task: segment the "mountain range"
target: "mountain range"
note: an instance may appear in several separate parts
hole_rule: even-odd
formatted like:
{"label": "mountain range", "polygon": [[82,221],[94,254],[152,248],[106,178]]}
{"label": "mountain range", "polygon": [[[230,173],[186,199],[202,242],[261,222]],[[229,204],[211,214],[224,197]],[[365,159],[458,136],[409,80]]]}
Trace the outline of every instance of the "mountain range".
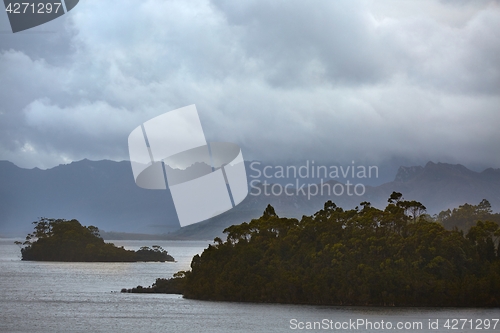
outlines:
{"label": "mountain range", "polygon": [[[168,190],[145,190],[135,185],[129,161],[116,162],[107,160],[91,161],[86,159],[46,170],[21,168],[8,161],[0,161],[0,236],[5,237],[23,236],[32,230],[31,222],[40,217],[77,219],[84,225],[93,225],[104,231],[103,236],[126,238],[128,233],[142,234],[136,237],[148,238],[144,234],[150,234],[167,239],[201,239],[210,240],[222,234],[222,230],[228,226],[244,222],[260,216],[268,204],[272,204],[279,216],[296,217],[312,214],[323,207],[324,202],[331,200],[345,209],[353,208],[364,201],[370,201],[374,207],[384,208],[392,191],[401,192],[406,200],[416,200],[426,205],[428,214],[432,214],[467,203],[476,204],[483,199],[490,201],[493,211],[500,211],[500,169],[487,169],[481,172],[472,171],[461,165],[428,162],[425,166],[400,167],[393,181],[376,186],[358,187],[358,194],[363,189],[364,194],[360,196],[353,194],[353,186],[349,196],[344,183],[333,180],[324,181],[324,194],[310,195],[322,187],[313,183],[300,190],[290,186],[286,195],[283,186],[275,188],[272,196],[273,179],[267,179],[267,185],[253,183],[246,199],[236,207],[220,215],[199,223],[180,228],[172,198]],[[327,192],[328,187],[337,189],[336,193],[340,195],[340,189],[344,189],[342,196]],[[245,162],[248,170],[250,162]]]}

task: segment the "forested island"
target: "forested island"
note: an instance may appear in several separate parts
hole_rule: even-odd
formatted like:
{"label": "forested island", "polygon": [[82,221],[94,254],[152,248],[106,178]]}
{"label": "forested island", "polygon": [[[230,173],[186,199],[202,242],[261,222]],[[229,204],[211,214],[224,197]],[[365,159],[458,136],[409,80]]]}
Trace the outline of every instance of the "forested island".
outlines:
{"label": "forested island", "polygon": [[[193,258],[190,271],[177,272],[172,279],[159,279],[149,288],[122,289],[123,292],[181,293],[187,298],[208,300],[289,303],[300,304],[392,306],[449,306],[500,307],[500,258],[498,214],[492,214],[490,204],[484,199],[478,206],[465,205],[434,217],[425,214],[425,205],[415,201],[405,201],[400,193],[393,192],[384,211],[364,202],[354,209],[344,210],[330,201],[326,202],[323,209],[311,216],[303,216],[300,220],[279,217],[269,204],[261,217],[250,222],[225,228],[226,242],[217,237],[202,254]],[[461,221],[461,226],[472,225],[465,231],[455,227],[449,231],[442,224],[449,225],[453,219]]]}
{"label": "forested island", "polygon": [[174,258],[168,254],[168,252],[159,246],[155,245],[151,248],[147,247],[142,247],[137,251],[127,250],[122,247],[117,247],[111,243],[105,243],[99,234],[99,229],[94,226],[83,226],[75,219],[71,220],[42,218],[34,222],[34,232],[27,235],[25,242],[16,242],[16,244],[24,246],[21,250],[22,256],[22,260],[45,261],[90,262],[126,262],[149,261],[174,261]]}

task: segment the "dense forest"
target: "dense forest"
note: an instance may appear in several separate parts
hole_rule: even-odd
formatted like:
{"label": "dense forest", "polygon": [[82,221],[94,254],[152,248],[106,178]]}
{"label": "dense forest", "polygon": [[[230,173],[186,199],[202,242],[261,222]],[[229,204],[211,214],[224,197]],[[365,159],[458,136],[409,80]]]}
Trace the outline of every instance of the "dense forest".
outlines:
{"label": "dense forest", "polygon": [[105,243],[99,234],[99,229],[94,226],[82,226],[79,221],[75,220],[52,219],[42,218],[34,222],[34,232],[27,235],[26,239],[24,243],[16,242],[16,244],[24,246],[21,250],[23,260],[47,261],[92,262],[125,262],[148,261],[174,261],[174,258],[167,253],[167,251],[156,245],[151,248],[147,247],[143,247],[136,251],[127,250],[122,247],[117,247],[111,243]]}
{"label": "dense forest", "polygon": [[[250,222],[232,226],[224,230],[227,235],[226,242],[218,238],[202,254],[193,258],[190,271],[177,273],[172,279],[158,279],[152,287],[126,290],[130,292],[180,292],[187,298],[227,301],[239,301],[339,305],[410,306],[500,306],[500,250],[498,243],[500,232],[498,223],[486,220],[476,222],[465,232],[456,228],[448,231],[438,219],[425,214],[425,205],[415,201],[405,201],[400,193],[393,192],[389,199],[384,211],[373,207],[367,201],[352,210],[344,210],[330,201],[326,202],[323,209],[311,216],[303,216],[300,220],[279,217],[271,206],[267,207],[261,217]],[[485,217],[492,214],[486,200],[480,204]]]}
{"label": "dense forest", "polygon": [[488,221],[500,223],[500,213],[492,213],[491,205],[485,198],[477,205],[473,205],[467,203],[451,210],[450,209],[441,212],[436,216],[436,220],[442,223],[445,228],[451,230],[456,228],[460,230],[466,231],[473,227],[477,221]]}

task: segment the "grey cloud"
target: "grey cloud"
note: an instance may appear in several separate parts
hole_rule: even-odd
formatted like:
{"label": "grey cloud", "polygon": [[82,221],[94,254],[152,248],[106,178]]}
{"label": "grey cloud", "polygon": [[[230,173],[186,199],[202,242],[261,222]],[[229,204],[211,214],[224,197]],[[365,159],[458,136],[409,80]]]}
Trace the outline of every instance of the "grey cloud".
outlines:
{"label": "grey cloud", "polygon": [[10,33],[11,30],[7,15],[3,11],[0,17],[0,51],[16,50],[25,54],[32,59],[37,60],[43,60],[52,65],[59,65],[70,60],[69,56],[72,51],[72,45],[71,41],[76,32],[71,26],[71,19],[70,14],[64,15],[43,25],[14,34]]}
{"label": "grey cloud", "polygon": [[500,10],[493,10],[486,6],[464,27],[459,29],[444,25],[431,18],[413,17],[396,20],[376,20],[362,3],[350,1],[319,2],[288,1],[286,6],[279,2],[268,4],[252,1],[226,1],[216,3],[227,19],[228,23],[237,27],[240,32],[242,46],[248,56],[260,63],[269,83],[278,86],[303,86],[326,82],[337,85],[381,84],[399,75],[405,75],[416,84],[453,92],[473,92],[496,93],[500,86],[499,60],[497,56],[500,47],[499,22]]}
{"label": "grey cloud", "polygon": [[371,36],[373,28],[360,2],[347,1],[319,2],[289,1],[285,5],[281,2],[266,3],[251,1],[226,1],[215,3],[225,15],[229,24],[236,26],[240,32],[242,43],[247,55],[264,64],[269,82],[276,85],[297,85],[312,84],[317,76],[324,76],[329,82],[344,84],[354,84],[377,81],[384,77],[385,67],[382,49],[377,49]]}
{"label": "grey cloud", "polygon": [[493,7],[480,8],[464,26],[453,27],[431,18],[407,16],[380,18],[371,14],[371,8],[361,1],[294,1],[274,3],[247,1],[216,2],[152,1],[144,2],[120,1],[120,10],[112,10],[118,2],[84,1],[62,21],[54,20],[60,34],[36,34],[36,44],[30,45],[26,36],[8,36],[15,42],[0,42],[0,159],[9,159],[20,165],[47,167],[80,158],[127,160],[127,136],[132,129],[156,115],[190,104],[196,103],[208,141],[236,142],[242,147],[245,158],[278,161],[305,159],[349,161],[353,159],[377,162],[395,158],[476,164],[500,167],[498,114],[500,78],[498,20],[500,9]]}
{"label": "grey cloud", "polygon": [[447,5],[461,6],[474,4],[478,5],[477,4],[487,5],[489,3],[500,3],[500,0],[439,0],[439,2],[440,2]]}

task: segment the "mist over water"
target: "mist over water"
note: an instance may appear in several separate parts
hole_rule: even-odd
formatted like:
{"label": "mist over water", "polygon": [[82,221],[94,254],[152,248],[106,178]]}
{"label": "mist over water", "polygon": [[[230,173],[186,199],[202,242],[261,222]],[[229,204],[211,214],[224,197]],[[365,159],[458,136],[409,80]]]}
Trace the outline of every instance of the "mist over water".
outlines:
{"label": "mist over water", "polygon": [[[450,332],[442,326],[447,319],[460,318],[476,319],[499,318],[498,309],[461,309],[338,307],[272,304],[231,303],[188,300],[179,295],[120,293],[121,288],[150,285],[159,277],[171,277],[176,271],[189,269],[192,257],[207,247],[209,241],[111,241],[116,245],[135,250],[143,246],[160,245],[176,259],[176,263],[91,263],[35,262],[21,261],[19,246],[13,245],[14,239],[0,239],[0,332],[279,332],[302,331],[329,331],[345,332],[354,330],[336,329],[301,330],[297,327],[299,323],[331,321],[336,322],[347,322],[360,319],[373,322],[423,322],[423,330],[411,329],[402,332],[428,332],[428,321],[439,320],[441,328],[432,332]],[[356,332],[381,332],[360,327]],[[500,323],[495,330],[486,331],[500,332]],[[470,332],[478,330],[465,329],[460,332]]]}

